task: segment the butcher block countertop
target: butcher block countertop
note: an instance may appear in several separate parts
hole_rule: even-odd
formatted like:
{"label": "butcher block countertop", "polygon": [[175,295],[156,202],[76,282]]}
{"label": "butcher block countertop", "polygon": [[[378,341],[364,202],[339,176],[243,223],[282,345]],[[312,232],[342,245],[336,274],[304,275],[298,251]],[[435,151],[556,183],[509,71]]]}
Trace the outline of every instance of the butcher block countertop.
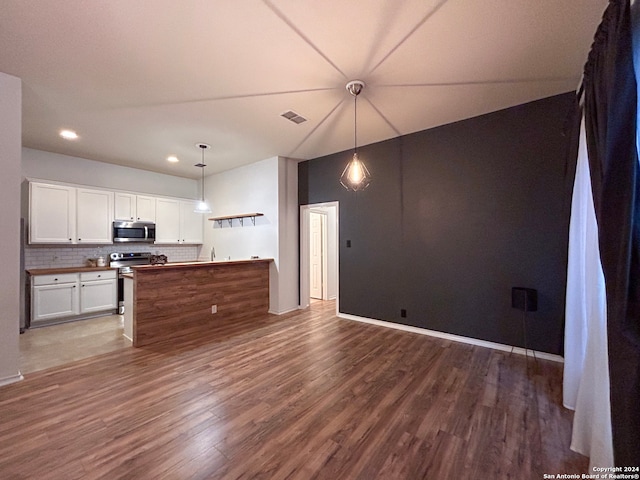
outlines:
{"label": "butcher block countertop", "polygon": [[75,267],[53,268],[47,268],[27,269],[26,272],[33,276],[40,275],[58,275],[68,273],[107,271],[117,269],[106,266],[104,267]]}
{"label": "butcher block countertop", "polygon": [[274,260],[270,258],[260,258],[258,259],[232,260],[222,261],[198,261],[167,263],[163,265],[144,265],[132,266],[132,269],[136,271],[154,271],[178,268],[179,269],[199,267],[205,267],[231,265],[241,265],[267,262],[271,262]]}

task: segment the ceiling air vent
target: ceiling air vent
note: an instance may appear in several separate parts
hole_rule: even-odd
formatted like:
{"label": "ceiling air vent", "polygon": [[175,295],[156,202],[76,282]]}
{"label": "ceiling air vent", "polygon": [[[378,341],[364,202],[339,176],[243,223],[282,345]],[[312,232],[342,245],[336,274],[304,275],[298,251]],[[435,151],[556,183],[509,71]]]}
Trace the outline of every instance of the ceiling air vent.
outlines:
{"label": "ceiling air vent", "polygon": [[299,124],[304,122],[308,120],[305,118],[293,111],[290,110],[286,112],[281,114],[281,116],[293,122],[294,123]]}

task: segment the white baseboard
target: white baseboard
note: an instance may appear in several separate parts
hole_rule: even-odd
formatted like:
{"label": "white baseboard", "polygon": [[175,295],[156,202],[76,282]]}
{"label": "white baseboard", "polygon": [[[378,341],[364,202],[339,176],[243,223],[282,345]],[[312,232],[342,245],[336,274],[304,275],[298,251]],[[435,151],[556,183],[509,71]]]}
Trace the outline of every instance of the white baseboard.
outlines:
{"label": "white baseboard", "polygon": [[270,314],[281,315],[295,311],[296,311],[300,308],[297,306],[292,308],[284,310],[285,311],[278,311],[268,310],[269,315]]}
{"label": "white baseboard", "polygon": [[[339,312],[337,316],[341,318],[380,326],[428,336],[430,336],[467,344],[525,355],[525,349],[523,348],[467,337],[417,327],[374,319],[347,314]],[[559,355],[536,351],[530,349],[526,352],[533,352],[537,358],[548,360],[561,363],[564,363],[564,358]]]}
{"label": "white baseboard", "polygon": [[19,374],[8,377],[1,379],[0,380],[0,387],[14,383],[21,381],[24,379],[23,375],[19,372],[17,373]]}

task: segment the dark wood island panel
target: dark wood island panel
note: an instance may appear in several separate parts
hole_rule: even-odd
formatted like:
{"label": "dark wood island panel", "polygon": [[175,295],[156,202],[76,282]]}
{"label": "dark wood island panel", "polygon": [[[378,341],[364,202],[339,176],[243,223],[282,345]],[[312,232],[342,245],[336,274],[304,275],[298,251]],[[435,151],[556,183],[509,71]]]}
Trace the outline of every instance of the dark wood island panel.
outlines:
{"label": "dark wood island panel", "polygon": [[[133,346],[138,347],[190,335],[197,331],[209,328],[217,322],[248,318],[268,313],[269,305],[269,267],[271,259],[223,262],[199,262],[138,267],[134,269],[133,331]],[[215,304],[218,313],[212,313],[212,308]]]}

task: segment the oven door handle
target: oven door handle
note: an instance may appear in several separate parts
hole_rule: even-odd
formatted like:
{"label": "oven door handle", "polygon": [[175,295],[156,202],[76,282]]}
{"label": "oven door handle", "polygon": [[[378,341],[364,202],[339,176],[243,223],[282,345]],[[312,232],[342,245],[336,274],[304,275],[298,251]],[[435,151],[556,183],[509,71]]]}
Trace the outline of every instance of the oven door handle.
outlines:
{"label": "oven door handle", "polygon": [[146,226],[144,226],[145,236],[145,240],[148,240],[149,238],[149,234],[148,227]]}

